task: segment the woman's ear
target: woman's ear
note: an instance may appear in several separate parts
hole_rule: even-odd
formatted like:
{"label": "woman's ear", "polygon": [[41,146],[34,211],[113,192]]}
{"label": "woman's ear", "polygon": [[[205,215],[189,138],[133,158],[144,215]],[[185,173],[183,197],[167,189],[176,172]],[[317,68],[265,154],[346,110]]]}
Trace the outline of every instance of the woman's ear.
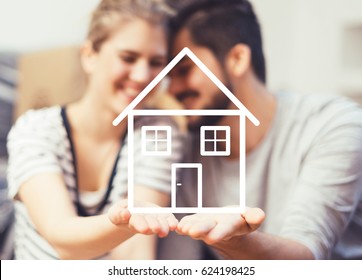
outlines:
{"label": "woman's ear", "polygon": [[92,41],[91,43],[88,39],[82,46],[80,50],[81,58],[81,62],[83,69],[86,74],[90,74],[94,72],[96,61],[96,53],[93,48]]}
{"label": "woman's ear", "polygon": [[244,44],[238,43],[230,49],[230,50],[226,57],[226,68],[228,73],[236,77],[238,77],[242,76],[246,73],[249,68],[251,64],[251,52],[250,47]]}

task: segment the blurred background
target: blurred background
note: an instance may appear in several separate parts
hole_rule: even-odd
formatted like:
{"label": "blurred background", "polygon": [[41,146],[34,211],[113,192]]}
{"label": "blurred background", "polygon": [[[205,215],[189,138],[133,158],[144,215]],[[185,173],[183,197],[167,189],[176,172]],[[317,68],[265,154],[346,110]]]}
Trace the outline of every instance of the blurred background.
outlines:
{"label": "blurred background", "polygon": [[[66,103],[79,97],[86,82],[80,67],[78,57],[78,48],[85,37],[91,12],[100,0],[29,0],[0,0],[0,200],[0,259],[11,258],[12,218],[12,204],[6,199],[6,166],[7,162],[6,137],[13,121],[28,108],[38,108],[59,103]],[[267,66],[267,83],[270,90],[275,91],[282,90],[316,94],[338,94],[347,96],[362,103],[362,0],[357,0],[251,0],[261,23]]]}

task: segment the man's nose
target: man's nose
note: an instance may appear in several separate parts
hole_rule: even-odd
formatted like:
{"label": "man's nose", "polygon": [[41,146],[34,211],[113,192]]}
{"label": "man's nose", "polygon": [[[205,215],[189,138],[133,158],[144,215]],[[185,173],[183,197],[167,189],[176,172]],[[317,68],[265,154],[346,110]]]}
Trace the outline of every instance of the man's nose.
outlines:
{"label": "man's nose", "polygon": [[176,78],[172,78],[170,79],[169,90],[170,94],[176,96],[177,94],[182,92],[185,88],[185,83],[180,80],[181,79]]}

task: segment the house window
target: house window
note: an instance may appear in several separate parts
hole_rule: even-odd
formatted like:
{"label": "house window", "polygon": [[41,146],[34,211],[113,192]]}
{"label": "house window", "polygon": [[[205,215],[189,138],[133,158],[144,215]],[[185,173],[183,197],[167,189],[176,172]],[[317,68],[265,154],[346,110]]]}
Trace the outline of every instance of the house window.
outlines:
{"label": "house window", "polygon": [[200,132],[200,144],[201,148],[200,152],[202,156],[230,156],[230,126],[202,126]]}
{"label": "house window", "polygon": [[143,126],[141,131],[142,135],[141,137],[142,145],[142,155],[153,155],[160,156],[171,155],[171,126]]}

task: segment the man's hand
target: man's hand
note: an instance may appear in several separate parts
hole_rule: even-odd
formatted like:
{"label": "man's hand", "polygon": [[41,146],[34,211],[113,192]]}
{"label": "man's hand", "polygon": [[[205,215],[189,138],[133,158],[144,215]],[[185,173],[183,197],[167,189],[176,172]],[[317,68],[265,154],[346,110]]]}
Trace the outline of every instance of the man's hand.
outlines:
{"label": "man's hand", "polygon": [[199,239],[210,245],[223,241],[229,240],[230,238],[247,234],[256,230],[261,225],[265,218],[264,212],[258,208],[248,208],[244,214],[196,214],[183,217],[177,227],[176,232],[182,235],[187,235],[194,239]]}
{"label": "man's hand", "polygon": [[[156,234],[160,237],[164,237],[168,235],[169,232],[175,230],[177,226],[178,221],[173,214],[154,214],[150,213],[138,214],[131,214],[127,208],[128,204],[126,199],[115,204],[110,208],[108,212],[108,216],[111,222],[116,225],[122,225],[127,224],[131,231],[135,233],[139,233],[149,235]],[[139,205],[150,207],[160,207],[154,204],[142,202],[137,202],[138,206]]]}

